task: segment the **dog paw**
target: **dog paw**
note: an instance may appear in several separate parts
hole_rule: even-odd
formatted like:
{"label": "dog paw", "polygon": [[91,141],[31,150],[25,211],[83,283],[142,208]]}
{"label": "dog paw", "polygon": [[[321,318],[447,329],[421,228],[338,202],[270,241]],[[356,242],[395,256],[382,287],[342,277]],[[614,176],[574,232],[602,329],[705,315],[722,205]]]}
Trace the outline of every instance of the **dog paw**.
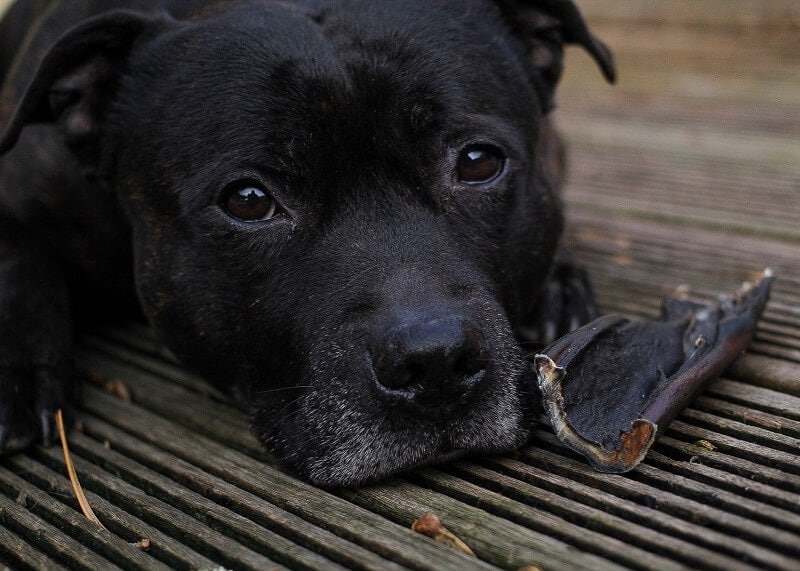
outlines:
{"label": "dog paw", "polygon": [[37,442],[49,447],[56,438],[55,412],[61,408],[67,417],[71,416],[71,403],[74,399],[71,378],[71,374],[48,367],[44,367],[25,372],[0,369],[0,453],[12,452],[24,449]]}
{"label": "dog paw", "polygon": [[557,262],[532,315],[525,328],[525,335],[541,344],[549,344],[566,334],[597,318],[599,311],[588,274],[584,269],[571,262]]}
{"label": "dog paw", "polygon": [[69,289],[58,264],[54,260],[31,243],[25,233],[0,223],[0,453],[22,449],[38,441],[48,445],[53,441],[55,433],[55,411],[61,407],[68,414],[68,404],[74,401],[72,352],[73,344]]}

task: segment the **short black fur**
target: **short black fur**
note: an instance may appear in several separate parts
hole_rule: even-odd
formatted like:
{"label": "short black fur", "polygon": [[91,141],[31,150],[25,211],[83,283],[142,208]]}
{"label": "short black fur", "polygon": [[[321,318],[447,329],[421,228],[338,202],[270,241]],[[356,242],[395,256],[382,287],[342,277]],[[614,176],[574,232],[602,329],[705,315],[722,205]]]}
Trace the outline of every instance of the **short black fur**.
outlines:
{"label": "short black fur", "polygon": [[[523,444],[529,434],[532,376],[516,334],[524,327],[552,336],[595,316],[586,276],[558,252],[563,222],[558,191],[564,152],[546,116],[561,69],[564,41],[584,44],[612,79],[611,55],[588,31],[571,1],[411,1],[130,1],[109,12],[106,1],[64,1],[39,12],[15,5],[3,23],[5,38],[21,25],[40,30],[4,74],[0,176],[0,449],[15,450],[52,436],[52,410],[73,403],[72,314],[90,316],[133,305],[133,282],[143,311],[166,344],[188,364],[236,394],[252,415],[254,434],[294,471],[322,486],[352,485],[462,454],[508,450]],[[230,188],[254,188],[274,202],[270,219],[243,222],[223,207]],[[488,148],[504,157],[496,176],[478,184],[458,180],[458,160],[470,148]]]}

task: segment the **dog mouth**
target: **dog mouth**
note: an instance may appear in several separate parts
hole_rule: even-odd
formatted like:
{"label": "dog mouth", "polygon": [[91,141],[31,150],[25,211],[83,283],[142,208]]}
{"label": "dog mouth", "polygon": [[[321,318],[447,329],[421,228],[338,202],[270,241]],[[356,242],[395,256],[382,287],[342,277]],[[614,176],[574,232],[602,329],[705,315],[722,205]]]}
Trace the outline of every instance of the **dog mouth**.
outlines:
{"label": "dog mouth", "polygon": [[259,406],[253,416],[253,431],[266,447],[273,450],[288,469],[318,486],[332,488],[366,484],[427,465],[444,463],[473,454],[494,454],[518,448],[528,439],[533,422],[531,409],[533,380],[529,367],[521,355],[504,355],[504,359],[492,359],[493,365],[473,373],[469,382],[479,388],[462,398],[444,402],[409,400],[409,391],[414,392],[414,388],[392,389],[388,395],[378,382],[370,361],[363,357],[358,368],[346,359],[329,361],[325,367],[318,365],[312,368],[319,376],[304,383],[312,387],[290,405],[273,403],[269,406]]}
{"label": "dog mouth", "polygon": [[[297,390],[264,393],[264,397],[251,402],[253,433],[287,468],[316,485],[328,488],[359,485],[383,479],[411,469],[473,454],[494,454],[518,448],[528,439],[533,424],[534,382],[532,371],[515,336],[501,295],[487,278],[461,260],[450,278],[440,266],[450,264],[448,256],[432,270],[418,262],[414,266],[388,267],[362,284],[353,278],[343,302],[332,305],[306,304],[295,320],[289,354],[281,362],[296,364],[276,381]],[[366,311],[348,311],[350,304],[363,298],[374,300]],[[314,286],[325,292],[329,284]]]}
{"label": "dog mouth", "polygon": [[[439,419],[444,422],[457,415],[458,411],[472,404],[479,396],[488,377],[486,369],[465,372],[456,384],[445,379],[431,387],[426,383],[418,381],[409,381],[399,388],[385,387],[374,368],[372,368],[369,385],[374,395],[399,414],[407,414],[410,423],[419,418]],[[411,378],[419,379],[422,375],[419,371],[415,371]]]}

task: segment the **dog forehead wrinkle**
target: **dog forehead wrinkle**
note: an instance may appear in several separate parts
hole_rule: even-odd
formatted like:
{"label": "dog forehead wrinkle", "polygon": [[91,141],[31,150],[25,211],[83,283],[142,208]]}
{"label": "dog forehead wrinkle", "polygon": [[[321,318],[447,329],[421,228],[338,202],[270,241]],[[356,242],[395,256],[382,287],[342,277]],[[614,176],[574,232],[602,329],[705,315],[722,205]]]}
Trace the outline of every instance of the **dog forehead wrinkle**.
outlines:
{"label": "dog forehead wrinkle", "polygon": [[[428,143],[397,127],[405,122],[424,130],[443,117],[436,106],[443,100],[464,108],[475,107],[464,102],[465,90],[485,98],[486,90],[479,81],[467,81],[463,70],[495,69],[499,66],[470,65],[469,57],[481,58],[460,47],[461,71],[450,71],[450,51],[431,39],[442,34],[424,34],[431,21],[452,20],[452,9],[444,3],[422,8],[414,4],[408,18],[411,38],[396,38],[393,13],[408,9],[408,3],[394,2],[388,16],[375,7],[344,33],[349,39],[330,38],[331,32],[294,11],[281,12],[280,7],[260,8],[254,23],[243,17],[251,10],[227,8],[203,23],[199,33],[180,50],[181,74],[174,83],[206,94],[205,101],[178,105],[180,113],[198,136],[163,149],[158,158],[167,172],[191,172],[209,163],[203,151],[205,141],[219,139],[228,141],[214,162],[221,165],[235,165],[238,157],[247,157],[256,164],[266,148],[276,152],[288,150],[292,164],[309,170],[312,157],[320,157],[316,178],[343,181],[364,172],[373,175],[378,170],[391,171],[390,178],[405,172],[409,188],[424,188],[426,173],[420,172],[416,180],[409,179],[410,149],[422,148]],[[222,45],[213,32],[226,26],[236,28],[235,41]],[[358,35],[363,49],[356,56],[343,48]],[[161,69],[161,50],[155,50],[145,68]],[[176,117],[159,117],[144,113],[156,125],[173,122]],[[407,52],[386,52],[393,43],[409,44]],[[285,100],[308,102],[297,109],[280,107]],[[180,92],[164,93],[158,100],[181,100]],[[242,116],[249,116],[253,131],[239,128]],[[336,204],[336,193],[322,193],[321,198]],[[285,21],[271,30],[264,22]],[[283,117],[277,125],[265,114]],[[448,65],[435,63],[447,53]],[[354,100],[354,80],[358,85],[358,101]],[[293,29],[296,21],[303,22],[298,33]],[[288,133],[302,133],[282,141]],[[157,140],[148,135],[148,142],[157,144]],[[479,34],[484,39],[498,35]],[[156,113],[163,105],[153,105]]]}
{"label": "dog forehead wrinkle", "polygon": [[[201,156],[207,138],[236,140],[242,126],[242,116],[252,116],[246,124],[257,125],[266,103],[260,98],[272,96],[280,101],[284,94],[273,92],[272,85],[276,68],[294,61],[296,68],[300,61],[306,74],[329,77],[334,75],[346,83],[346,71],[335,50],[313,22],[297,10],[277,3],[232,3],[203,19],[181,23],[145,44],[133,54],[121,91],[130,91],[125,100],[126,112],[116,115],[129,121],[134,117],[163,126],[183,120],[195,126],[195,137],[181,141],[182,146],[195,147]],[[154,128],[149,137],[159,133]],[[128,132],[135,126],[127,124]]]}
{"label": "dog forehead wrinkle", "polygon": [[[363,102],[359,114],[370,116],[362,124],[371,130],[380,125],[396,125],[400,110],[421,129],[442,119],[443,101],[454,110],[481,109],[511,117],[511,110],[527,99],[525,85],[507,89],[525,75],[518,70],[520,55],[509,47],[501,15],[494,3],[468,1],[470,16],[465,18],[453,3],[439,2],[418,3],[388,0],[380,3],[355,1],[334,3],[326,13],[324,32],[336,46],[356,83]],[[375,141],[389,141],[386,129],[376,133],[363,150],[373,152]],[[410,94],[408,103],[403,102],[403,94]],[[493,89],[492,84],[499,84],[503,89]],[[512,90],[516,97],[505,96]],[[390,103],[397,100],[395,109]]]}

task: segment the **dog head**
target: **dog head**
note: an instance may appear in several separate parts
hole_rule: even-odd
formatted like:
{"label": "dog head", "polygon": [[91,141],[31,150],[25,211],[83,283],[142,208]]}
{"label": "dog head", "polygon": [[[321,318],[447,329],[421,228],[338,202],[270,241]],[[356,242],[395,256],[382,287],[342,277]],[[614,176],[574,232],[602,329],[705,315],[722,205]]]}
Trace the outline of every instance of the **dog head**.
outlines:
{"label": "dog head", "polygon": [[232,2],[186,20],[121,11],[104,14],[75,27],[50,50],[20,105],[1,146],[8,148],[24,123],[56,121],[68,144],[100,181],[117,189],[133,227],[137,287],[144,309],[166,343],[188,363],[237,390],[252,410],[253,432],[289,466],[319,485],[357,484],[458,454],[507,450],[521,445],[528,437],[531,373],[512,331],[547,277],[563,223],[555,181],[553,134],[546,119],[561,70],[564,42],[583,44],[611,80],[614,70],[606,48],[591,36],[572,2],[563,0],[430,2],[345,0],[338,2]]}

